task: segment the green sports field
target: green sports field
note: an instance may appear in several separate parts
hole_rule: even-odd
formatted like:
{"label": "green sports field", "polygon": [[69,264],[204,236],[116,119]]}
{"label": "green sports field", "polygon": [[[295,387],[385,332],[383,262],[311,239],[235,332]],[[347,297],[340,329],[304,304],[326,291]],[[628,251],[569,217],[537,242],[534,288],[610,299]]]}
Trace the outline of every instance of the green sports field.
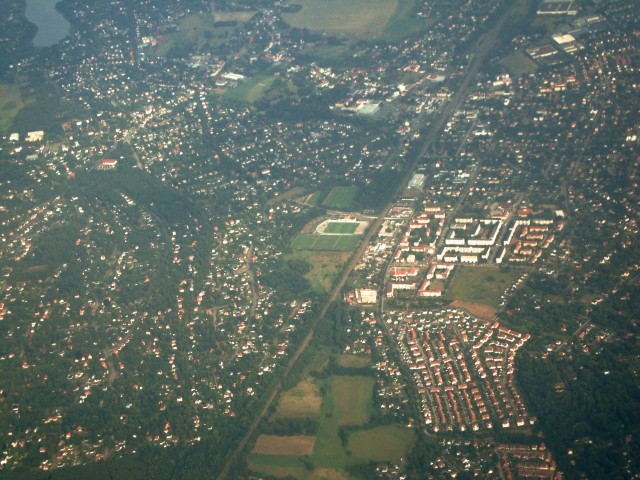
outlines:
{"label": "green sports field", "polygon": [[326,227],[324,231],[325,234],[354,234],[360,224],[357,222],[329,222]]}
{"label": "green sports field", "polygon": [[358,192],[358,187],[354,186],[338,186],[333,188],[323,203],[323,205],[330,208],[345,209],[349,208]]}

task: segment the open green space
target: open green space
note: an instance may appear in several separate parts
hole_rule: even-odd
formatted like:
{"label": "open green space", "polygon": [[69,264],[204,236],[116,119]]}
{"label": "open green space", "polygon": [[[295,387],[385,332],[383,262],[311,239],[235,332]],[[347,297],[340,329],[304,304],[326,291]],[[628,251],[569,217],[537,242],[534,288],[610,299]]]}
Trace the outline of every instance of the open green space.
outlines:
{"label": "open green space", "polygon": [[259,436],[254,447],[253,452],[257,454],[272,455],[278,456],[282,455],[287,456],[296,456],[309,455],[313,449],[315,441],[315,437],[306,435],[270,435],[264,434]]}
{"label": "open green space", "polygon": [[326,226],[324,233],[327,234],[354,234],[360,224],[357,222],[329,222]]}
{"label": "open green space", "polygon": [[306,203],[309,205],[313,206],[317,206],[320,204],[321,198],[321,192],[315,192],[307,198]]}
{"label": "open green space", "polygon": [[223,98],[233,101],[242,102],[253,103],[261,99],[265,93],[273,83],[276,77],[271,75],[259,75],[245,80],[237,86],[230,88],[223,94]]}
{"label": "open green space", "polygon": [[321,422],[311,460],[316,467],[339,468],[359,463],[359,460],[348,454],[342,445],[339,435],[340,427],[346,425],[362,425],[368,421],[373,411],[372,401],[374,381],[374,377],[356,376],[332,376],[329,380]]}
{"label": "open green space", "polygon": [[320,387],[317,382],[310,379],[305,379],[299,383],[293,388],[284,392],[281,396],[274,416],[287,418],[294,417],[314,416],[319,414],[321,410],[323,398],[320,392]]}
{"label": "open green space", "polygon": [[372,398],[374,381],[373,377],[365,376],[333,376],[331,383],[331,388],[336,417],[339,425],[361,425],[367,422],[373,411],[373,403]]}
{"label": "open green space", "polygon": [[414,434],[412,429],[395,424],[391,424],[377,427],[365,430],[360,430],[353,432],[349,435],[348,448],[351,452],[353,456],[367,462],[371,461],[378,462],[397,460],[406,454],[414,439]]}
{"label": "open green space", "polygon": [[358,192],[358,187],[354,186],[337,186],[332,189],[330,193],[322,204],[330,208],[348,209],[351,205]]}
{"label": "open green space", "polygon": [[298,250],[287,256],[288,258],[304,260],[310,265],[310,271],[305,276],[314,290],[321,293],[330,292],[337,279],[338,279],[350,255],[350,251],[325,252],[319,251]]}
{"label": "open green space", "polygon": [[7,132],[11,126],[14,118],[23,106],[23,100],[20,91],[20,87],[16,84],[0,84],[0,131]]}
{"label": "open green space", "polygon": [[[254,15],[255,11],[229,12],[214,12],[210,15],[192,14],[184,17],[178,21],[179,31],[164,35],[161,43],[156,47],[155,54],[162,56],[178,56],[208,49],[217,47],[223,43],[247,21]],[[215,22],[237,22],[237,26],[216,26]]]}
{"label": "open green space", "polygon": [[397,5],[395,10],[385,25],[381,35],[379,36],[386,40],[391,41],[396,41],[402,38],[422,30],[435,23],[435,19],[423,19],[419,18],[414,15],[414,10],[417,4],[416,0],[398,0]]}
{"label": "open green space", "polygon": [[310,30],[355,37],[369,37],[374,36],[382,30],[394,13],[398,5],[398,0],[352,0],[348,1],[338,0],[296,0],[296,4],[302,5],[302,9],[294,13],[284,13],[283,18],[291,25],[298,28],[305,28]]}
{"label": "open green space", "polygon": [[[325,479],[346,480],[353,478],[345,471],[345,467],[372,462],[396,460],[406,454],[415,439],[412,430],[397,424],[366,428],[374,411],[373,398],[375,380],[373,375],[317,375],[328,368],[332,357],[341,368],[366,368],[371,366],[371,358],[363,355],[340,354],[325,348],[319,348],[308,359],[308,365],[302,372],[302,379],[293,387],[282,393],[272,417],[279,420],[306,417],[317,421],[317,430],[314,437],[295,436],[289,437],[272,437],[283,443],[281,452],[278,445],[265,445],[266,434],[261,436],[263,444],[258,448],[258,441],[253,452],[247,458],[249,467],[252,471],[282,478],[288,475],[299,480]],[[308,455],[290,455],[295,446],[290,442],[315,438],[312,454]],[[276,452],[272,454],[257,453],[261,448]]]}
{"label": "open green space", "polygon": [[417,0],[296,0],[296,4],[302,5],[302,9],[294,13],[287,13],[283,15],[285,21],[296,28],[305,28],[311,31],[328,33],[354,39],[384,39],[392,41],[416,32],[428,25],[425,20],[415,17],[414,12]]}
{"label": "open green space", "polygon": [[446,292],[446,298],[450,300],[456,300],[494,307],[497,307],[500,297],[504,292],[522,272],[491,267],[456,267],[449,287]]}
{"label": "open green space", "polygon": [[292,241],[292,250],[299,250],[324,251],[334,251],[341,252],[353,251],[356,247],[359,241],[359,237],[352,235],[326,235],[300,234]]}
{"label": "open green space", "polygon": [[342,367],[351,368],[363,368],[371,366],[371,357],[362,355],[356,355],[344,354],[339,356],[338,360],[338,364]]}
{"label": "open green space", "polygon": [[278,477],[283,477],[292,476],[296,478],[303,478],[305,470],[299,456],[279,455],[274,455],[256,454],[252,453],[248,455],[247,462],[251,470]]}

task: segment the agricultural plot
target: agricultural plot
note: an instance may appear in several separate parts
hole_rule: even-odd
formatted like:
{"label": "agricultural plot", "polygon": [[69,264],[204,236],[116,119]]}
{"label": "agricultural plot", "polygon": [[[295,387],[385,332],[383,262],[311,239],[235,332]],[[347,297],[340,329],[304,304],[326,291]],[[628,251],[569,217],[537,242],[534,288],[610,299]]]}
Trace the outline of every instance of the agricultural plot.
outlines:
{"label": "agricultural plot", "polygon": [[414,434],[411,429],[395,424],[381,426],[366,430],[360,430],[353,432],[349,435],[348,446],[353,456],[365,461],[384,462],[398,459],[406,454],[414,439]]}
{"label": "agricultural plot", "polygon": [[358,187],[354,186],[336,186],[331,191],[323,203],[323,205],[329,208],[344,209],[348,209],[351,205],[358,192]]}
{"label": "agricultural plot", "polygon": [[358,243],[359,239],[357,236],[349,235],[325,235],[299,234],[292,242],[293,250],[329,251],[351,251],[355,249]]}
{"label": "agricultural plot", "polygon": [[315,443],[315,437],[299,435],[290,436],[267,435],[263,434],[258,437],[252,453],[267,455],[278,455],[299,456],[311,454]]}
{"label": "agricultural plot", "polygon": [[298,456],[272,455],[268,455],[252,453],[248,455],[247,461],[250,469],[257,472],[278,477],[286,477],[290,476],[296,478],[302,478],[304,474],[305,470]]}
{"label": "agricultural plot", "polygon": [[[414,439],[412,430],[396,424],[368,429],[361,428],[370,420],[374,408],[373,399],[374,377],[365,375],[336,375],[320,378],[308,375],[294,387],[282,393],[273,418],[291,418],[310,417],[317,421],[318,428],[315,436],[296,435],[292,436],[260,435],[254,448],[247,458],[248,466],[252,471],[281,478],[289,476],[301,480],[347,480],[352,477],[345,471],[345,467],[376,461],[396,460],[407,453]],[[334,357],[342,367],[364,368],[370,367],[371,360],[369,356],[344,354]],[[333,354],[327,355],[327,351],[318,351],[310,363],[323,371]],[[340,437],[341,426],[356,427],[350,432],[346,445]]]}

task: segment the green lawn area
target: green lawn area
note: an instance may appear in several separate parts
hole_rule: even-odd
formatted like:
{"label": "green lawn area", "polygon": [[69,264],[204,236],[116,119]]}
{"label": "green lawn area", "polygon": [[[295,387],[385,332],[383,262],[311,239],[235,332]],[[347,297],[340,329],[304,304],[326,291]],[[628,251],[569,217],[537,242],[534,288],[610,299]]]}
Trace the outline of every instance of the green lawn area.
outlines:
{"label": "green lawn area", "polygon": [[288,258],[299,259],[305,260],[311,265],[311,269],[305,276],[309,281],[314,290],[321,293],[330,292],[332,288],[342,271],[346,262],[351,254],[349,251],[343,252],[308,251],[302,250],[298,250],[289,255]]}
{"label": "green lawn area", "polygon": [[20,91],[20,87],[16,84],[0,84],[0,131],[6,132],[10,129],[14,117],[23,106],[23,102]]}
{"label": "green lawn area", "polygon": [[358,222],[329,222],[324,231],[325,234],[353,234],[360,225]]}
{"label": "green lawn area", "polygon": [[343,367],[352,368],[363,368],[371,366],[371,359],[369,356],[359,355],[341,354],[338,359],[338,364]]}
{"label": "green lawn area", "polygon": [[300,234],[292,241],[292,250],[334,251],[343,252],[353,251],[356,247],[359,240],[359,236],[349,235],[326,235]]}
{"label": "green lawn area", "polygon": [[245,80],[236,87],[230,88],[223,94],[223,98],[234,101],[241,102],[253,103],[261,99],[264,94],[273,83],[276,77],[269,75],[259,75]]}
{"label": "green lawn area", "polygon": [[[303,7],[299,12],[283,14],[284,20],[292,26],[335,35],[340,35],[354,39],[380,39],[395,41],[429,26],[433,22],[415,17],[413,11],[419,0],[296,0],[295,4],[299,4]],[[337,49],[334,53],[340,55],[345,54],[343,50]]]}
{"label": "green lawn area", "polygon": [[398,7],[398,0],[296,0],[296,4],[302,5],[302,9],[298,12],[292,13],[285,13],[283,17],[287,23],[298,28],[306,28],[313,31],[320,31],[332,34],[340,34],[351,37],[374,37],[381,32]]}
{"label": "green lawn area", "polygon": [[316,192],[307,198],[306,203],[309,205],[314,206],[318,206],[320,202],[321,198],[321,194],[320,192]]}
{"label": "green lawn area", "polygon": [[409,35],[420,31],[435,23],[435,19],[421,19],[413,16],[413,11],[416,4],[416,0],[398,0],[396,9],[384,27],[381,37],[389,41],[396,41]]}
{"label": "green lawn area", "polygon": [[[241,26],[255,14],[255,11],[248,11],[244,12],[215,12],[211,15],[201,15],[195,14],[187,15],[178,21],[180,30],[163,36],[164,42],[159,44],[154,51],[156,55],[163,56],[167,55],[175,46],[185,46],[184,53],[194,53],[194,51],[201,51],[214,48],[225,42],[229,36],[233,35]],[[215,21],[238,21],[237,26],[214,27]]]}
{"label": "green lawn area", "polygon": [[278,402],[276,411],[274,417],[281,417],[290,418],[315,416],[320,413],[323,399],[320,390],[319,382],[307,379],[300,382],[293,388],[282,393]]}
{"label": "green lawn area", "polygon": [[[300,480],[347,480],[351,478],[344,469],[349,466],[375,461],[395,460],[406,454],[414,439],[412,430],[396,424],[364,429],[358,427],[366,425],[374,411],[373,401],[374,377],[365,375],[335,375],[320,378],[310,375],[311,370],[324,371],[330,358],[337,358],[339,365],[346,367],[364,368],[372,365],[369,356],[344,354],[338,355],[334,351],[321,346],[304,362],[309,364],[303,375],[303,379],[294,387],[282,393],[273,416],[291,418],[300,415],[318,419],[318,428],[312,453],[308,456],[274,454],[270,455],[252,453],[247,456],[248,467],[253,471],[282,478],[288,475]],[[343,445],[338,432],[343,425],[357,429],[350,432],[347,446]],[[307,403],[314,404],[309,409]]]}
{"label": "green lawn area", "polygon": [[466,267],[456,267],[451,283],[446,292],[446,298],[452,300],[457,300],[495,307],[498,305],[499,299],[506,289],[523,272],[503,270],[493,267]]}
{"label": "green lawn area", "polygon": [[332,376],[329,380],[322,413],[321,423],[316,439],[315,447],[310,459],[315,467],[340,468],[358,463],[360,461],[348,455],[342,445],[339,435],[339,429],[341,425],[358,425],[367,422],[372,412],[372,401],[374,378],[358,376]]}
{"label": "green lawn area", "polygon": [[372,398],[374,381],[373,377],[365,376],[334,376],[331,383],[331,387],[337,420],[339,425],[361,425],[367,422],[371,415],[373,410],[373,403]]}
{"label": "green lawn area", "polygon": [[303,478],[305,473],[305,469],[298,456],[280,455],[273,455],[253,454],[248,454],[247,461],[250,469],[257,472],[278,477],[286,477],[290,475],[296,478]]}
{"label": "green lawn area", "polygon": [[349,435],[348,448],[354,457],[367,462],[372,461],[379,462],[396,460],[406,454],[414,440],[414,433],[412,429],[395,424],[376,427],[366,430],[360,430],[353,432]]}
{"label": "green lawn area", "polygon": [[332,208],[345,209],[349,208],[358,192],[358,187],[354,186],[337,186],[332,189],[330,193],[324,201],[322,205]]}

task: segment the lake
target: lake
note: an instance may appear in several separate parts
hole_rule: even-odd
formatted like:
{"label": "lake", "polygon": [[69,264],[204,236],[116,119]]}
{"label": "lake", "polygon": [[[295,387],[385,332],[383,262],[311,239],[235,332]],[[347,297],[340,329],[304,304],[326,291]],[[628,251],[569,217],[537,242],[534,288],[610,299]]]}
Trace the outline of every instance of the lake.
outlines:
{"label": "lake", "polygon": [[37,33],[33,41],[33,45],[37,47],[49,47],[56,44],[68,35],[70,28],[70,24],[54,7],[60,0],[26,0],[26,18],[38,28]]}

